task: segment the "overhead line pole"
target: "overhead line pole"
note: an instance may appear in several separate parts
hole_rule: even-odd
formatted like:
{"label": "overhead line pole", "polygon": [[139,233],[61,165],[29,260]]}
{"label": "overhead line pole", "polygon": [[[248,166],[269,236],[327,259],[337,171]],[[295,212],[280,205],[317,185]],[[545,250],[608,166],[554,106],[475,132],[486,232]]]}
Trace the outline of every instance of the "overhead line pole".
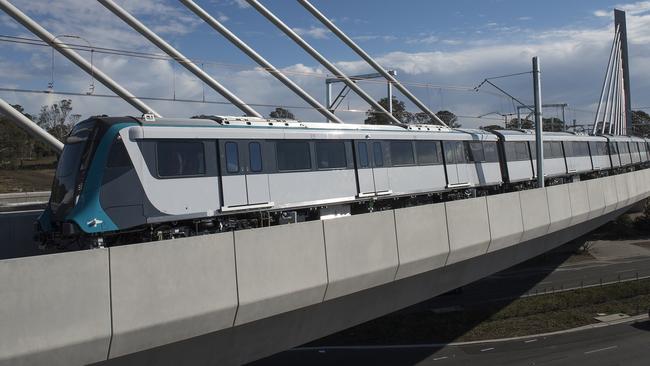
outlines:
{"label": "overhead line pole", "polygon": [[352,80],[341,71],[337,67],[318,52],[293,30],[285,24],[257,0],[245,0],[249,4],[278,28],[326,68],[333,74],[340,79],[351,89],[375,109],[387,116],[392,123],[401,126],[406,126],[400,121],[378,103]]}
{"label": "overhead line pole", "polygon": [[385,69],[380,65],[369,55],[331,21],[307,0],[298,0],[298,2],[316,18],[328,28],[342,41],[359,55],[363,59],[392,84],[412,102],[432,119],[443,126],[448,126],[423,103],[416,97]]}
{"label": "overhead line pole", "polygon": [[164,52],[174,59],[185,68],[237,107],[248,116],[253,117],[263,118],[263,116],[214,79],[181,53],[165,41],[125,10],[111,0],[97,0],[104,6]]}
{"label": "overhead line pole", "polygon": [[58,154],[62,152],[64,144],[21,113],[4,100],[0,98],[0,112],[7,117],[17,126],[33,137],[44,142],[51,150]]}
{"label": "overhead line pole", "polygon": [[536,151],[537,182],[539,188],[544,188],[544,172],[543,129],[543,119],[541,87],[541,72],[538,57],[533,57],[533,74],[535,115]]}
{"label": "overhead line pole", "polygon": [[203,9],[191,0],[180,0],[184,5],[202,19],[209,25],[251,58],[272,75],[319,112],[329,121],[337,123],[342,123],[344,122],[331,112],[329,110],[282,73],[275,67],[239,38],[227,28]]}
{"label": "overhead line pole", "polygon": [[55,39],[56,37],[50,33],[36,22],[6,0],[0,0],[0,9],[1,9],[37,36],[87,73],[93,75],[96,79],[139,111],[144,114],[151,113],[158,117],[162,116],[152,108],[140,100],[112,79],[73,50],[67,47],[65,43]]}

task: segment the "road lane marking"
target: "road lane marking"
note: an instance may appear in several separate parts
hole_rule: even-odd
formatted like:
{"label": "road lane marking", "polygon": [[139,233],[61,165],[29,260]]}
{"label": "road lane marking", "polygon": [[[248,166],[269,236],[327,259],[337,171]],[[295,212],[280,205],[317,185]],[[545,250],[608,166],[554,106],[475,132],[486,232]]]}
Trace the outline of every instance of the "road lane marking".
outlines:
{"label": "road lane marking", "polygon": [[527,340],[523,343],[532,343],[537,341],[537,339],[529,339],[531,340]]}
{"label": "road lane marking", "polygon": [[481,349],[481,352],[484,352],[493,350],[496,348],[491,347],[489,348]]}
{"label": "road lane marking", "polygon": [[434,358],[433,361],[437,361],[446,359],[448,358],[447,356],[443,356],[443,357]]}
{"label": "road lane marking", "polygon": [[618,346],[616,345],[608,347],[605,348],[588,351],[584,352],[585,355],[604,351],[618,348]]}

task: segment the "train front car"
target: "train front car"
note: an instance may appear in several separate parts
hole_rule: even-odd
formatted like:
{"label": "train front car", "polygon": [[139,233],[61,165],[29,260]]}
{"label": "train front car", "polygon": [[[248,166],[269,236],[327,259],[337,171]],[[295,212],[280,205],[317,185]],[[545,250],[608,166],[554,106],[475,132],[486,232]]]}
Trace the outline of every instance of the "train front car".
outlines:
{"label": "train front car", "polygon": [[124,118],[92,118],[76,124],[66,140],[63,151],[58,161],[49,202],[46,208],[36,222],[37,239],[43,246],[78,247],[82,248],[103,246],[104,234],[120,229],[102,207],[103,186],[109,186],[110,182],[133,171],[133,167],[119,135],[119,131],[130,126],[139,125],[135,118]]}

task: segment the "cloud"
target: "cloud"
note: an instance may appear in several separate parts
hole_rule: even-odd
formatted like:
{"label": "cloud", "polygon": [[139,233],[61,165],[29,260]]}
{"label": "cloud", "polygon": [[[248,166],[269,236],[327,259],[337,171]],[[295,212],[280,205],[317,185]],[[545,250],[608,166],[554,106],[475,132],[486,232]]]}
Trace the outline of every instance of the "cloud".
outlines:
{"label": "cloud", "polygon": [[310,29],[300,28],[293,28],[293,31],[302,36],[306,36],[315,39],[328,39],[329,37],[330,31],[324,27],[310,26]]}
{"label": "cloud", "polygon": [[352,39],[356,41],[364,42],[366,41],[381,40],[385,42],[390,42],[394,41],[398,39],[398,37],[390,35],[360,35],[358,36],[353,36]]}

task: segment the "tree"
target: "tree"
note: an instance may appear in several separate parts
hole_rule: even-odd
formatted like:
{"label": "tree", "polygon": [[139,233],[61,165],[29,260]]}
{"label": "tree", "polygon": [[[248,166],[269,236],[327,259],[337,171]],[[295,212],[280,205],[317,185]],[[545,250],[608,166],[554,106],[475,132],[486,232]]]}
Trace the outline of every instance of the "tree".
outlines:
{"label": "tree", "polygon": [[521,119],[521,127],[517,118],[512,118],[507,124],[507,128],[510,129],[534,129],[534,121],[524,118]]}
{"label": "tree", "polygon": [[[406,107],[404,102],[394,98],[392,100],[392,115],[402,123],[411,123],[414,117],[410,112],[406,111]],[[382,125],[387,125],[392,123],[390,119],[382,112],[374,107],[373,107],[366,112],[367,117],[364,122],[365,124]],[[386,110],[389,110],[388,103],[388,98],[382,98],[377,103]]]}
{"label": "tree", "polygon": [[[13,168],[18,166],[22,166],[23,160],[53,154],[47,149],[42,142],[37,141],[16,125],[4,117],[0,116],[0,166],[8,166]],[[24,111],[23,107],[19,105],[11,106],[31,120],[33,120],[32,116]]]}
{"label": "tree", "polygon": [[72,101],[69,99],[64,99],[49,106],[42,106],[36,121],[38,125],[47,131],[61,141],[63,141],[73,127],[74,123],[78,122],[80,115],[72,115]]}
{"label": "tree", "polygon": [[543,127],[543,131],[553,131],[557,132],[564,131],[565,129],[565,123],[561,119],[554,117],[550,118],[544,118],[542,119],[543,123],[542,125]]}
{"label": "tree", "polygon": [[287,109],[281,108],[279,107],[270,113],[270,118],[279,119],[295,119],[295,117],[293,113]]}
{"label": "tree", "polygon": [[463,125],[457,122],[458,118],[455,114],[449,111],[445,110],[443,111],[438,111],[436,114],[442,121],[450,127],[453,128],[459,128]]}
{"label": "tree", "polygon": [[638,111],[632,111],[631,117],[632,119],[632,132],[637,135],[642,136],[650,136],[650,115],[643,111]]}
{"label": "tree", "polygon": [[501,130],[505,129],[501,126],[499,125],[490,125],[486,126],[482,126],[479,128],[485,131],[494,131]]}

